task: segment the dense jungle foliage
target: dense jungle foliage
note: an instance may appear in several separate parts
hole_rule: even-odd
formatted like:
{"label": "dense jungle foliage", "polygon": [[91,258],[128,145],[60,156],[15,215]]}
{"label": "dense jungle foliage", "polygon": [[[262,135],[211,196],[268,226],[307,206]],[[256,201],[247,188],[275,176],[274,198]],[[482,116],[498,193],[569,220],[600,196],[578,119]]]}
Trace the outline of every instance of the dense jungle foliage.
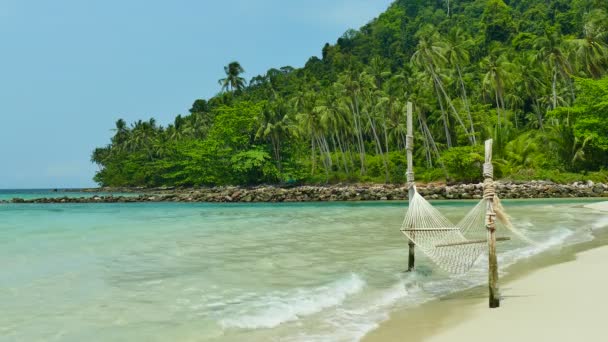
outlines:
{"label": "dense jungle foliage", "polygon": [[229,63],[215,97],[195,100],[187,116],[178,115],[173,124],[161,128],[153,119],[130,124],[118,119],[111,143],[94,151],[91,159],[101,167],[94,180],[105,186],[184,186],[307,182],[405,182],[405,103],[414,102],[415,126],[415,164],[417,180],[475,181],[480,178],[484,139],[493,138],[495,169],[498,177],[514,179],[548,179],[560,182],[588,179],[606,181],[608,162],[608,60],[608,0],[397,0],[382,14],[359,30],[348,30],[334,45],[326,44],[322,50],[322,58],[311,57],[303,68],[282,67],[245,81],[243,67],[237,62]]}

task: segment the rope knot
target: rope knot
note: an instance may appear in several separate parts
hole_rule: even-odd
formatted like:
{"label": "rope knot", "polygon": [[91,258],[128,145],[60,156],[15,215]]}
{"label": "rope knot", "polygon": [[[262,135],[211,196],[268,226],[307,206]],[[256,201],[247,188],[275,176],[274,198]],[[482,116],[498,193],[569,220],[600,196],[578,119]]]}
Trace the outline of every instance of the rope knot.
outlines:
{"label": "rope knot", "polygon": [[483,187],[484,189],[483,194],[483,198],[487,200],[494,200],[496,190],[495,189],[495,185],[494,181],[490,178],[486,178],[484,181]]}

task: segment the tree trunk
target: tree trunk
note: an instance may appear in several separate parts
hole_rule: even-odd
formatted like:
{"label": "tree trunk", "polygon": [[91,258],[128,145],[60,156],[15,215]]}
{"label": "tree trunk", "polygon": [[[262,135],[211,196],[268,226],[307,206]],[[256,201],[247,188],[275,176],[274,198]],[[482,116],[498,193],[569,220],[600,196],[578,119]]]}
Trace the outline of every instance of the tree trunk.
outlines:
{"label": "tree trunk", "polygon": [[361,165],[360,170],[360,174],[363,175],[366,173],[365,166],[365,149],[362,135],[362,131],[360,122],[359,117],[358,101],[355,96],[352,97],[353,104],[351,107],[353,115],[353,122],[355,127],[355,131],[358,143],[359,154]]}
{"label": "tree trunk", "polygon": [[476,138],[475,134],[474,125],[471,114],[466,89],[462,76],[461,70],[459,66],[458,65],[456,66],[463,93],[463,102],[464,102],[470,124],[470,129],[471,129],[470,133],[472,136],[473,140],[473,144],[476,145]]}
{"label": "tree trunk", "polygon": [[377,147],[377,151],[380,155],[382,159],[384,165],[385,171],[385,182],[388,183],[389,181],[388,163],[382,150],[382,148],[380,140],[378,136],[375,128],[375,124],[372,119],[368,111],[364,109],[364,112],[366,115],[369,121],[369,123],[371,127],[374,138],[376,141]]}
{"label": "tree trunk", "polygon": [[345,171],[347,175],[350,175],[350,172],[348,167],[348,163],[343,146],[342,147],[341,139],[339,134],[340,133],[336,134],[336,139],[338,147],[341,153],[341,155],[343,162]]}
{"label": "tree trunk", "polygon": [[557,70],[555,67],[553,72],[552,87],[552,92],[553,98],[552,109],[555,109],[557,106],[557,92],[556,88],[557,78]]}
{"label": "tree trunk", "polygon": [[454,114],[459,123],[462,127],[469,140],[473,145],[475,143],[474,142],[471,137],[466,126],[460,117],[460,116],[456,110],[449,96],[445,90],[442,84],[438,78],[439,77],[435,75],[436,80],[437,84],[442,92],[446,101],[446,102]]}
{"label": "tree trunk", "polygon": [[314,132],[311,136],[311,160],[312,164],[311,175],[314,175],[315,171],[316,163],[315,152],[316,148],[315,145],[315,141]]}

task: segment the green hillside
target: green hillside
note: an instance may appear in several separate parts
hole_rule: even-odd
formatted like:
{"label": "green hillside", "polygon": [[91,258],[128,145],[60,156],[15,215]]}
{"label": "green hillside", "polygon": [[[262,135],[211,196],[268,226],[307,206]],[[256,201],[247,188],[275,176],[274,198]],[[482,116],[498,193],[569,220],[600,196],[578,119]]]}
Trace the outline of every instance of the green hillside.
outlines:
{"label": "green hillside", "polygon": [[226,78],[220,81],[222,91],[213,98],[195,100],[188,116],[177,116],[174,123],[166,127],[159,127],[153,119],[128,124],[119,119],[111,144],[93,151],[92,160],[101,167],[94,179],[103,186],[183,186],[307,182],[405,182],[405,102],[412,101],[415,107],[416,155],[416,177],[420,180],[474,181],[479,179],[483,139],[494,138],[495,167],[499,177],[517,179],[549,179],[562,182],[582,179],[607,180],[608,156],[608,66],[608,3],[604,0],[397,0],[382,14],[359,30],[348,30],[334,45],[326,44],[322,49],[322,58],[311,57],[303,68],[281,67],[245,81],[240,63],[234,62],[225,67]]}

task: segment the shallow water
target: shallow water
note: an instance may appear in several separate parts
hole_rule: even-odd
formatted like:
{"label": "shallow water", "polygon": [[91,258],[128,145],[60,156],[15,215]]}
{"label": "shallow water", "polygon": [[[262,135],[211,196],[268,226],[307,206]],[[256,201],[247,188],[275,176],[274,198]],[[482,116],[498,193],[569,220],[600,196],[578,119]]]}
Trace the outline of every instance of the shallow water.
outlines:
{"label": "shallow water", "polygon": [[[249,340],[312,341],[356,341],[387,317],[391,310],[416,305],[441,295],[482,284],[486,279],[482,257],[474,270],[466,276],[449,276],[441,272],[422,256],[418,256],[418,272],[405,274],[407,245],[399,230],[407,204],[399,202],[372,202],[368,203],[244,204],[191,204],[169,203],[39,205],[0,204],[0,301],[3,313],[0,317],[0,339],[20,341],[128,341],[137,340],[160,341],[238,341]],[[500,245],[501,267],[544,250],[592,239],[591,230],[608,227],[604,214],[580,207],[593,200],[532,200],[504,202],[515,224],[541,244],[537,246],[526,246],[514,240]],[[435,202],[451,220],[458,220],[475,202]]]}

